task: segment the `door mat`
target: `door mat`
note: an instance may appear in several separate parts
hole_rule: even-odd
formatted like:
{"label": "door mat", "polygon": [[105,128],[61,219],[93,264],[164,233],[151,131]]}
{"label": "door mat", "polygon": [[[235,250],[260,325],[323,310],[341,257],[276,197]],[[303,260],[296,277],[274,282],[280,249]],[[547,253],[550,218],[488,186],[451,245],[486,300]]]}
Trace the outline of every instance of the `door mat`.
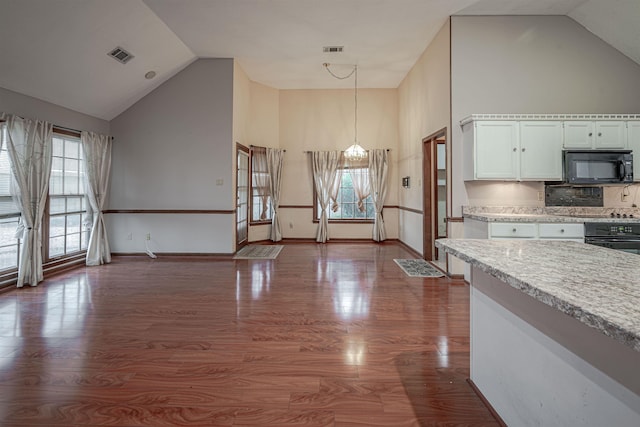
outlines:
{"label": "door mat", "polygon": [[283,247],[282,245],[249,245],[244,247],[239,251],[236,254],[233,258],[236,259],[275,259],[279,254]]}
{"label": "door mat", "polygon": [[427,261],[420,259],[394,259],[394,261],[408,276],[413,277],[443,277],[444,275],[441,271],[431,265]]}

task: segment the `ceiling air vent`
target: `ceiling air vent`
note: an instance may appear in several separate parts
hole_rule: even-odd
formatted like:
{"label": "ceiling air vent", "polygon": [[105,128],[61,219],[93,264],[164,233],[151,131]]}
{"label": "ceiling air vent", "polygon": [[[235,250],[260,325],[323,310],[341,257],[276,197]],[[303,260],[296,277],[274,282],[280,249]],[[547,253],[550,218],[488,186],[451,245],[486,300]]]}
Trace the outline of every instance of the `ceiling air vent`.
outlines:
{"label": "ceiling air vent", "polygon": [[120,47],[116,47],[116,48],[109,52],[108,55],[112,57],[118,61],[124,64],[125,64],[134,57],[133,55],[122,48]]}
{"label": "ceiling air vent", "polygon": [[339,53],[343,52],[344,46],[326,46],[324,47],[323,48],[323,52],[326,53]]}

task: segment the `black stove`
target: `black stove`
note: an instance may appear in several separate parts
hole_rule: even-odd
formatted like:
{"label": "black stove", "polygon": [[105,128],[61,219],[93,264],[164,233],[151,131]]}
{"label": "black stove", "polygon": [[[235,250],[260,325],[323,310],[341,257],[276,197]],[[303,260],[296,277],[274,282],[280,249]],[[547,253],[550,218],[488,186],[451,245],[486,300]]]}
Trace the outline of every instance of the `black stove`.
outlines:
{"label": "black stove", "polygon": [[585,243],[591,244],[632,253],[640,254],[640,223],[610,222],[585,222]]}

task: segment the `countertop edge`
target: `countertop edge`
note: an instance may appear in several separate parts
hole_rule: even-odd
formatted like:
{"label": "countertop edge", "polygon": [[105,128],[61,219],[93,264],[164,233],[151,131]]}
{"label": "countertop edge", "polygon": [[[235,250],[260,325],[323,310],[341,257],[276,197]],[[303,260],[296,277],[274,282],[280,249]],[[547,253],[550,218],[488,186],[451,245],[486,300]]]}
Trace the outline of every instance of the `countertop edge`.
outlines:
{"label": "countertop edge", "polygon": [[541,290],[511,275],[491,266],[490,265],[464,253],[441,242],[436,241],[437,247],[466,262],[481,269],[484,272],[503,281],[513,288],[517,289],[544,304],[558,310],[563,313],[587,326],[595,329],[607,336],[627,346],[636,351],[640,352],[640,337],[629,331],[623,327],[562,299]]}

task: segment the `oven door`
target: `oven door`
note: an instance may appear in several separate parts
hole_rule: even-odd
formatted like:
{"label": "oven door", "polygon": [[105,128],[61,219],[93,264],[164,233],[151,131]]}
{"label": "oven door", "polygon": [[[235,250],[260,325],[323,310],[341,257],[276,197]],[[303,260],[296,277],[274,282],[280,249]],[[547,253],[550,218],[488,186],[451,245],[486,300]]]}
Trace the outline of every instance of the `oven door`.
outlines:
{"label": "oven door", "polygon": [[627,238],[605,237],[585,237],[585,243],[627,252],[636,254],[640,254],[640,238]]}

